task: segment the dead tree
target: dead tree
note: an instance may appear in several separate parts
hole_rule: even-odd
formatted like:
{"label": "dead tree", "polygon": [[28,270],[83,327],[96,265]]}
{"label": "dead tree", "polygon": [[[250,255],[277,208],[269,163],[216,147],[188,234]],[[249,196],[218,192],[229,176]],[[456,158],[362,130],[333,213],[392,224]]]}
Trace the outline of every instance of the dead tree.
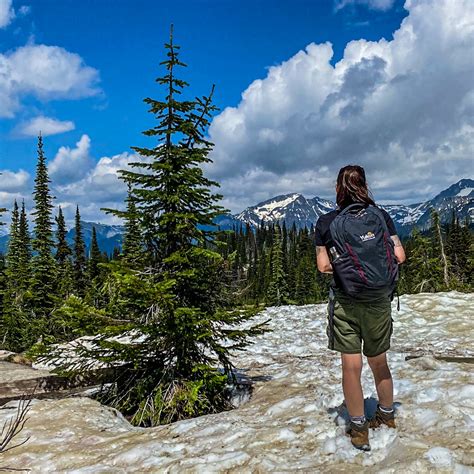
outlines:
{"label": "dead tree", "polygon": [[440,249],[441,259],[443,263],[443,267],[444,281],[446,288],[449,288],[449,282],[448,263],[444,247],[444,244],[441,230],[440,219],[439,215],[436,211],[432,209],[431,213],[432,221],[438,236],[439,243]]}

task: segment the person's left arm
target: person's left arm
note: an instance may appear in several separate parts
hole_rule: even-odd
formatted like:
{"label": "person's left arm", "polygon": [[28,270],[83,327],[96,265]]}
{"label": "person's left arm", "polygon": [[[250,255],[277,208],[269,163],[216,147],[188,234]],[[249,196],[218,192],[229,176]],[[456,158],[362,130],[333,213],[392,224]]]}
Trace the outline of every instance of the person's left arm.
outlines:
{"label": "person's left arm", "polygon": [[319,271],[323,273],[333,273],[332,265],[331,265],[329,257],[325,246],[316,246],[317,266]]}
{"label": "person's left arm", "polygon": [[400,264],[406,261],[406,256],[405,251],[399,238],[398,235],[391,235],[391,238],[394,243],[394,249],[395,257],[398,263]]}
{"label": "person's left arm", "polygon": [[387,225],[391,238],[394,244],[394,251],[396,259],[398,264],[405,262],[406,258],[406,254],[399,237],[398,237],[395,225],[388,212],[382,209]]}

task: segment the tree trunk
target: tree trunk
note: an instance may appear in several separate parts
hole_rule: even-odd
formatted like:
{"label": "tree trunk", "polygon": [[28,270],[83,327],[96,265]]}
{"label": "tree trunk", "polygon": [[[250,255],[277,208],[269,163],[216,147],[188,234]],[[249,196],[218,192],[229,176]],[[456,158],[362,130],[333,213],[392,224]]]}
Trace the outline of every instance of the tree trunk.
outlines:
{"label": "tree trunk", "polygon": [[440,250],[443,263],[444,277],[444,281],[447,288],[449,288],[448,264],[444,248],[444,245],[442,237],[440,221],[438,219],[437,224],[437,229],[440,246]]}

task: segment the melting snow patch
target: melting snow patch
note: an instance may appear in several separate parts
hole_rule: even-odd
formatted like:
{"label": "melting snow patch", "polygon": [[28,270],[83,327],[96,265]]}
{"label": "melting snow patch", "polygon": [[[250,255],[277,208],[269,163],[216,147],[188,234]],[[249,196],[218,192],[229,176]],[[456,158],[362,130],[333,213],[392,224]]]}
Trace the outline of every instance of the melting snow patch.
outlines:
{"label": "melting snow patch", "polygon": [[293,398],[287,399],[275,404],[266,411],[266,415],[272,416],[277,415],[284,413],[289,409],[305,403],[307,398],[301,397],[295,397]]}
{"label": "melting snow patch", "polygon": [[434,447],[425,453],[425,458],[427,458],[431,463],[437,467],[449,467],[452,465],[453,461],[452,453],[449,449],[441,447]]}
{"label": "melting snow patch", "polygon": [[[236,409],[149,429],[135,428],[115,411],[85,397],[59,400],[38,400],[33,403],[22,435],[31,436],[28,442],[2,455],[2,465],[21,466],[36,472],[73,472],[77,473],[116,472],[138,473],[149,472],[344,472],[348,471],[425,473],[435,471],[467,473],[474,462],[471,443],[474,417],[474,376],[471,365],[462,361],[474,356],[472,345],[474,302],[473,295],[451,292],[440,294],[402,295],[400,312],[392,311],[395,322],[392,348],[389,353],[389,362],[394,378],[397,430],[382,427],[368,432],[372,451],[363,453],[353,448],[345,433],[347,416],[343,403],[340,355],[327,349],[326,324],[326,304],[316,305],[270,307],[258,314],[254,323],[270,319],[271,332],[255,337],[254,343],[233,359],[240,372],[255,380],[252,397]],[[377,401],[373,378],[365,360],[362,377],[367,417],[373,415]],[[12,417],[16,401],[0,408],[0,426]],[[448,362],[435,356],[453,356],[456,362]],[[425,355],[406,361],[405,355]]]}

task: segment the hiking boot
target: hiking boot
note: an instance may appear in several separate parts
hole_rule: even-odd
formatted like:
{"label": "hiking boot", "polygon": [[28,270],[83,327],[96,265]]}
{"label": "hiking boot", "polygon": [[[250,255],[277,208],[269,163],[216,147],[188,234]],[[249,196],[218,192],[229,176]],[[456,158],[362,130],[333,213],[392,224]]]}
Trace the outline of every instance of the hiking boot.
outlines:
{"label": "hiking boot", "polygon": [[346,434],[350,436],[352,444],[355,448],[365,451],[370,451],[369,437],[369,433],[368,429],[369,427],[369,423],[367,420],[364,424],[360,425],[354,422],[350,422],[349,427]]}
{"label": "hiking boot", "polygon": [[396,428],[394,413],[394,410],[390,413],[385,412],[381,410],[378,405],[374,418],[369,421],[369,428],[377,428],[383,424],[391,428]]}

